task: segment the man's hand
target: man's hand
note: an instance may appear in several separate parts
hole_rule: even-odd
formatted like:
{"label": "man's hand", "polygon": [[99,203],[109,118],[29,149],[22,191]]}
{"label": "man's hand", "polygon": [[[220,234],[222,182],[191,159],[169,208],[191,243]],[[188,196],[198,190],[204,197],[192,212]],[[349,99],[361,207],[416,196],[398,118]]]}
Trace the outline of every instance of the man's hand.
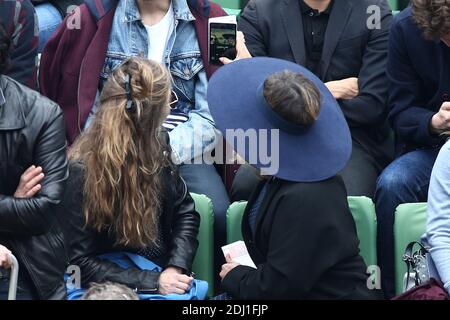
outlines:
{"label": "man's hand", "polygon": [[236,267],[240,265],[240,264],[233,262],[230,256],[228,254],[226,257],[226,264],[222,265],[222,267],[221,271],[219,275],[222,280],[225,278],[228,273]]}
{"label": "man's hand", "polygon": [[441,107],[438,113],[437,113],[432,117],[430,125],[430,131],[435,134],[440,134],[450,130],[450,102],[444,102]]}
{"label": "man's hand", "polygon": [[331,92],[336,100],[340,100],[341,99],[345,100],[352,99],[358,96],[359,94],[358,78],[349,78],[341,80],[336,81],[332,81],[325,83],[327,87]]}
{"label": "man's hand", "polygon": [[237,55],[235,60],[231,60],[227,58],[223,57],[219,59],[224,65],[229,64],[229,63],[243,59],[252,58],[252,57],[245,43],[245,38],[243,33],[239,31],[238,33],[237,31],[237,40],[236,47]]}
{"label": "man's hand", "polygon": [[193,278],[186,275],[182,274],[182,271],[174,267],[169,267],[162,272],[159,279],[159,291],[162,295],[173,294],[183,294],[188,291],[193,280]]}
{"label": "man's hand", "polygon": [[36,167],[33,165],[26,170],[22,175],[20,179],[19,185],[16,190],[14,194],[14,198],[30,198],[37,194],[41,188],[40,182],[44,179],[44,174],[41,167]]}
{"label": "man's hand", "polygon": [[11,251],[10,251],[5,247],[1,245],[0,246],[0,268],[10,269],[8,268],[10,268],[12,264],[11,257]]}

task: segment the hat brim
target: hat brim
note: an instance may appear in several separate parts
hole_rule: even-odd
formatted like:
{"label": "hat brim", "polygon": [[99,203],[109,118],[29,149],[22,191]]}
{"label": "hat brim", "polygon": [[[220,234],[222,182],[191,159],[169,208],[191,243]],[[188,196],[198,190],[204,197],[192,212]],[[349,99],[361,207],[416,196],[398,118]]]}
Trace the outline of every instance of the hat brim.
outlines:
{"label": "hat brim", "polygon": [[[226,140],[246,161],[260,169],[266,168],[272,165],[267,161],[271,154],[277,152],[276,148],[272,148],[272,143],[279,148],[278,165],[278,171],[272,175],[285,180],[300,182],[312,182],[325,180],[334,176],[345,167],[351,155],[352,145],[350,131],[339,105],[322,81],[306,69],[296,64],[282,60],[270,58],[252,58],[234,62],[219,69],[210,80],[208,87],[208,101],[210,110],[217,127],[222,133]],[[267,105],[263,105],[257,93],[268,77],[273,74],[284,70],[288,70],[302,74],[313,82],[320,91],[322,98],[322,103],[319,116],[315,123],[302,133],[292,133],[276,127],[260,112],[260,108],[267,108]],[[268,134],[257,134],[257,156],[255,161],[255,146],[251,146],[247,143],[244,149],[238,149],[237,140],[233,137],[233,141],[228,141],[226,132],[235,132],[239,129],[245,132],[250,129],[258,133],[268,129]],[[271,129],[279,129],[279,137],[270,135]],[[260,155],[261,148],[266,148],[268,158],[264,156],[264,151]]]}

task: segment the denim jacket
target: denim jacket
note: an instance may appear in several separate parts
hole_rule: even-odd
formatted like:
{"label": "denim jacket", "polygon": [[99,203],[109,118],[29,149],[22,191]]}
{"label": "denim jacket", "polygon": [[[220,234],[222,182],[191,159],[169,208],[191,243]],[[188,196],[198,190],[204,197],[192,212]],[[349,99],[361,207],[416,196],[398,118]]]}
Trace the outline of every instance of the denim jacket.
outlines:
{"label": "denim jacket", "polygon": [[[189,163],[195,158],[200,157],[205,151],[210,151],[215,147],[216,137],[214,122],[210,113],[206,98],[207,88],[207,78],[202,59],[193,21],[195,20],[185,0],[172,0],[172,4],[175,18],[175,25],[167,43],[164,61],[172,76],[173,89],[177,94],[179,100],[177,108],[189,116],[189,121],[180,124],[169,133],[172,150],[172,159],[176,164]],[[140,14],[135,0],[121,0],[116,10],[104,65],[101,75],[101,84],[105,81],[110,73],[124,60],[133,56],[148,56],[148,34],[141,20]]]}

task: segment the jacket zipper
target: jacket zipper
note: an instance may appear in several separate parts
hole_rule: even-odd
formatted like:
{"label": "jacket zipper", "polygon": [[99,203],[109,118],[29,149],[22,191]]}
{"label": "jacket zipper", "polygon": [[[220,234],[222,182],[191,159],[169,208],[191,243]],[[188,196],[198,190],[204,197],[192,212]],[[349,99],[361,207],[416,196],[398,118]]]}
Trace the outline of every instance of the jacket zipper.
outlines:
{"label": "jacket zipper", "polygon": [[80,90],[81,74],[85,62],[86,56],[84,56],[82,61],[80,69],[80,75],[78,80],[77,99],[77,122],[79,133],[80,134],[82,133],[81,126],[81,118],[80,99]]}

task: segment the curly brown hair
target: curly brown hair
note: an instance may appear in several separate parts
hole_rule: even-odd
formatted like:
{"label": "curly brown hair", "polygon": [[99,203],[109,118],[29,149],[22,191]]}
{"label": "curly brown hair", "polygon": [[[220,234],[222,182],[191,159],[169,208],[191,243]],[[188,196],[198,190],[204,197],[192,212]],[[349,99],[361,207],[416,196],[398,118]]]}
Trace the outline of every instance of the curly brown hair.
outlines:
{"label": "curly brown hair", "polygon": [[[159,227],[158,223],[163,189],[163,183],[161,175],[162,169],[171,165],[165,155],[166,147],[160,139],[160,128],[170,109],[169,104],[171,90],[171,79],[169,73],[164,66],[146,59],[135,57],[126,61],[113,72],[106,83],[102,92],[98,111],[91,126],[78,139],[71,150],[70,159],[83,162],[86,166],[84,189],[84,211],[87,224],[99,232],[111,230],[117,239],[117,244],[139,249],[158,244]],[[130,97],[134,103],[134,111],[129,111],[126,107],[127,103],[126,82],[127,74],[130,84]]]}
{"label": "curly brown hair", "polygon": [[450,33],[450,0],[412,0],[412,11],[413,19],[422,30],[424,37],[428,40],[436,40]]}

